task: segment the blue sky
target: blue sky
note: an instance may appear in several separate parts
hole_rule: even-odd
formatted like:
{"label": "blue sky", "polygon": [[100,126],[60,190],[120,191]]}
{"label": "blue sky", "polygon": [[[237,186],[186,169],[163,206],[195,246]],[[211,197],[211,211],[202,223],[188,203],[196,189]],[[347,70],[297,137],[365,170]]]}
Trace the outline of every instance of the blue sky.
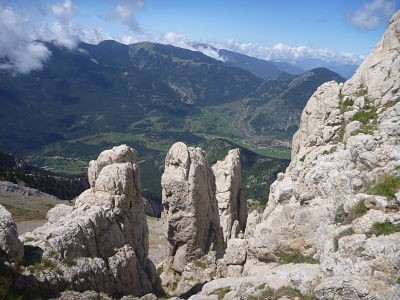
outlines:
{"label": "blue sky", "polygon": [[[10,62],[8,66],[3,64],[0,68],[13,68],[23,72],[29,71],[29,67],[23,68],[22,64],[32,63],[36,68],[51,55],[43,44],[37,44],[36,40],[53,41],[72,50],[80,40],[95,44],[104,39],[114,39],[127,44],[145,40],[172,44],[191,49],[193,42],[205,42],[220,48],[225,48],[266,59],[294,61],[298,59],[321,58],[334,61],[359,63],[369,52],[382,35],[392,14],[399,9],[399,2],[392,0],[332,0],[328,1],[316,0],[201,0],[35,0],[0,0],[0,57],[7,57]],[[209,50],[205,48],[204,53],[214,56]],[[32,53],[32,57],[25,57],[27,53]],[[21,59],[22,51],[25,55]]]}

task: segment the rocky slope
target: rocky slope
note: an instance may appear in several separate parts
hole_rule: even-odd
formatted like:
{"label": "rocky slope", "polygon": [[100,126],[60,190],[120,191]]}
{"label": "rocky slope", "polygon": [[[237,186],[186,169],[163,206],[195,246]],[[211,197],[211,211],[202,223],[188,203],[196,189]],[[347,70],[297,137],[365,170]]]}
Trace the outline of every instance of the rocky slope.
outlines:
{"label": "rocky slope", "polygon": [[310,99],[302,114],[300,127],[293,139],[292,161],[284,174],[279,174],[276,182],[272,185],[268,204],[259,223],[254,226],[256,216],[249,216],[249,223],[255,232],[246,236],[248,256],[240,278],[221,278],[208,283],[202,289],[202,296],[218,295],[225,299],[254,297],[260,299],[270,296],[293,296],[311,295],[320,299],[400,299],[400,172],[400,11],[392,17],[388,30],[352,78],[343,84],[331,82],[322,85]]}

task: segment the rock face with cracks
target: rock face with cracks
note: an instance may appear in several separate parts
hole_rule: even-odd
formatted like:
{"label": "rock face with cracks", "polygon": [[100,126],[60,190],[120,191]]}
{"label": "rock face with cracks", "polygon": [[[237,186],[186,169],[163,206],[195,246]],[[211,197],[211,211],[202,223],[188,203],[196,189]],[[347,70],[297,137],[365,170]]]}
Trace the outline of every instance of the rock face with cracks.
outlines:
{"label": "rock face with cracks", "polygon": [[47,262],[46,268],[41,271],[35,270],[34,274],[40,284],[46,285],[51,291],[56,292],[67,286],[72,290],[79,291],[92,290],[114,296],[120,296],[129,294],[140,296],[156,290],[156,279],[154,267],[148,259],[148,230],[144,212],[144,207],[140,191],[139,170],[136,151],[125,145],[101,152],[97,160],[90,162],[88,173],[90,188],[81,194],[76,200],[74,206],[59,205],[48,212],[48,223],[30,233],[24,235],[25,244],[28,244],[40,254],[38,263]]}
{"label": "rock face with cracks", "polygon": [[216,196],[218,204],[220,222],[223,232],[225,246],[229,238],[236,238],[241,231],[243,235],[245,230],[247,217],[247,203],[243,195],[241,173],[240,153],[239,149],[234,149],[229,151],[224,160],[219,161],[212,166],[216,184]]}
{"label": "rock face with cracks", "polygon": [[222,233],[219,222],[217,201],[215,195],[215,181],[212,171],[205,158],[204,154],[200,148],[191,148],[182,143],[178,142],[173,145],[166,156],[164,173],[162,176],[163,198],[163,203],[167,216],[167,238],[170,247],[169,252],[169,257],[165,265],[164,269],[181,274],[188,262],[198,259],[207,254],[210,250],[214,251],[217,257],[222,257],[224,249]]}
{"label": "rock face with cracks", "polygon": [[[399,204],[394,194],[399,191],[400,163],[400,11],[394,15],[386,33],[352,78],[343,84],[332,82],[322,85],[310,99],[303,112],[299,129],[293,138],[292,161],[285,173],[278,176],[278,180],[272,185],[268,203],[260,223],[256,227],[253,237],[249,238],[249,256],[262,261],[275,261],[282,251],[299,253],[305,256],[313,256],[320,261],[320,279],[314,282],[313,293],[322,299],[352,298],[381,299],[398,299],[400,295],[399,273],[400,241],[400,221]],[[391,227],[392,231],[378,231],[383,226]]]}

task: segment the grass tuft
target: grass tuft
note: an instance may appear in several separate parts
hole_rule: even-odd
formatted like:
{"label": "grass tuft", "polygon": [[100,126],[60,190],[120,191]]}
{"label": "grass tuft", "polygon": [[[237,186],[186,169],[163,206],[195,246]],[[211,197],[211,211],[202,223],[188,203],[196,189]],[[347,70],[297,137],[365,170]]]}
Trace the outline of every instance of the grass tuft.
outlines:
{"label": "grass tuft", "polygon": [[391,222],[388,220],[384,221],[386,222],[375,222],[372,227],[370,231],[366,233],[368,237],[372,236],[373,235],[379,236],[380,235],[389,235],[398,232],[400,232],[400,225],[396,225]]}
{"label": "grass tuft", "polygon": [[358,121],[362,123],[362,124],[366,124],[370,121],[374,121],[376,120],[378,115],[377,114],[376,110],[378,110],[374,107],[372,107],[368,110],[360,110],[356,113],[355,114],[352,119],[354,121]]}
{"label": "grass tuft", "polygon": [[394,198],[396,193],[400,190],[400,177],[398,177],[392,174],[388,173],[384,173],[377,179],[369,183],[365,191],[367,194],[384,196],[385,197],[392,199]]}
{"label": "grass tuft", "polygon": [[340,111],[342,114],[347,111],[349,111],[352,106],[353,106],[354,102],[355,101],[350,98],[346,98],[340,105]]}
{"label": "grass tuft", "polygon": [[67,256],[66,256],[63,261],[65,265],[70,266],[76,265],[76,262],[74,258]]}
{"label": "grass tuft", "polygon": [[307,294],[303,294],[298,290],[292,287],[285,286],[280,288],[276,290],[269,288],[264,289],[260,292],[258,292],[254,295],[251,295],[247,298],[250,300],[260,300],[265,299],[272,300],[276,300],[285,298],[286,300],[289,296],[290,299],[305,300],[314,300],[318,299],[315,296]]}
{"label": "grass tuft", "polygon": [[225,295],[231,291],[230,287],[224,287],[226,288],[221,288],[214,291],[213,293],[217,295],[218,299],[218,300],[222,300],[225,296]]}
{"label": "grass tuft", "polygon": [[163,265],[162,265],[158,267],[157,266],[156,273],[159,277],[162,273],[163,271]]}
{"label": "grass tuft", "polygon": [[281,264],[287,264],[292,263],[296,264],[300,263],[319,264],[319,260],[315,259],[311,256],[306,256],[297,251],[295,252],[281,252],[279,256],[278,263]]}

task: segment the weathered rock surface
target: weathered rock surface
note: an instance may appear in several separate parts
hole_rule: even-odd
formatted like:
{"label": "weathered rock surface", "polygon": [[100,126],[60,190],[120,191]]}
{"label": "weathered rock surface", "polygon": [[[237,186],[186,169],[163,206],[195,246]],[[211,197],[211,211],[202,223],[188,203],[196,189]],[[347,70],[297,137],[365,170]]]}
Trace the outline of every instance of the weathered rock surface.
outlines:
{"label": "weathered rock surface", "polygon": [[91,161],[88,170],[90,188],[84,192],[76,199],[74,207],[59,205],[48,212],[48,223],[23,236],[26,244],[37,250],[48,263],[49,267],[42,271],[33,273],[37,280],[55,292],[66,286],[73,290],[81,292],[87,290],[106,293],[112,296],[120,296],[129,294],[140,296],[155,290],[155,278],[154,267],[148,259],[148,231],[141,194],[136,151],[126,145],[122,145],[101,153],[96,161]]}
{"label": "weathered rock surface", "polygon": [[239,149],[234,149],[229,151],[224,160],[220,161],[213,165],[212,168],[215,178],[216,186],[216,197],[218,204],[220,224],[223,231],[225,245],[230,238],[236,238],[240,232],[244,233],[246,225],[247,215],[247,203],[242,190],[241,166],[240,159],[240,153]]}
{"label": "weathered rock surface", "polygon": [[18,237],[17,228],[12,218],[12,215],[3,207],[5,206],[0,205],[0,265],[5,260],[9,262],[18,264],[22,262],[24,251],[23,246]]}
{"label": "weathered rock surface", "polygon": [[170,246],[169,257],[164,265],[163,284],[177,279],[166,278],[168,274],[182,274],[188,263],[204,256],[212,250],[217,258],[222,257],[224,250],[222,231],[220,227],[217,201],[215,195],[215,182],[213,173],[205,158],[204,154],[200,148],[191,148],[179,142],[173,145],[166,156],[164,173],[162,177],[163,197],[162,201],[167,215],[167,239]]}
{"label": "weathered rock surface", "polygon": [[10,192],[19,194],[27,196],[37,196],[42,198],[55,200],[57,199],[56,197],[40,191],[36,189],[22,186],[8,181],[0,181],[0,191]]}
{"label": "weathered rock surface", "polygon": [[[327,299],[352,298],[381,299],[400,299],[399,271],[400,233],[394,233],[378,236],[371,234],[374,224],[387,222],[393,226],[400,224],[399,203],[387,196],[369,195],[367,188],[386,174],[394,178],[399,177],[400,155],[400,11],[394,16],[386,33],[352,78],[342,85],[332,82],[322,85],[310,99],[303,112],[299,130],[293,138],[292,161],[285,173],[278,176],[278,180],[271,186],[269,201],[260,223],[256,226],[253,237],[248,238],[250,257],[267,262],[276,261],[282,251],[294,251],[306,255],[312,255],[320,260],[320,273],[313,292],[320,298]],[[368,212],[363,216],[357,215],[354,211],[362,200]],[[340,214],[354,214],[347,223],[340,220]]]}

